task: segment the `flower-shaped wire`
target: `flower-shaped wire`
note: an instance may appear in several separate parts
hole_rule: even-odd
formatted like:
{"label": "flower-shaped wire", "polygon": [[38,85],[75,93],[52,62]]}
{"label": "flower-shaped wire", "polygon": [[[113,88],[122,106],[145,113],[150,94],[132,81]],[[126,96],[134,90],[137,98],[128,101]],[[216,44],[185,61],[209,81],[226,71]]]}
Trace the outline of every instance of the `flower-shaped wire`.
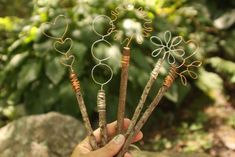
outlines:
{"label": "flower-shaped wire", "polygon": [[152,36],[150,39],[153,45],[157,46],[157,50],[156,48],[152,53],[152,56],[155,57],[159,56],[162,52],[163,54],[162,60],[163,58],[164,60],[167,56],[168,63],[171,64],[175,64],[177,58],[178,58],[182,59],[185,54],[185,50],[179,47],[183,41],[183,37],[181,36],[177,36],[172,38],[171,32],[170,31],[166,31],[164,34],[164,38],[163,40],[157,36]]}

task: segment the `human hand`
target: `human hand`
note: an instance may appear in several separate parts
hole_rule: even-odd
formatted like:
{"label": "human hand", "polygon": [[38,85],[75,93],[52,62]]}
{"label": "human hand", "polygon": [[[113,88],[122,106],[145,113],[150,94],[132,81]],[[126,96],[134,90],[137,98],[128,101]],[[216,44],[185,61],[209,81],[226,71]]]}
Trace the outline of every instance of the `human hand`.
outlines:
{"label": "human hand", "polygon": [[[88,137],[81,142],[81,143],[77,145],[72,154],[71,157],[114,157],[120,150],[125,141],[125,138],[122,134],[115,136],[108,144],[101,148],[97,150],[93,151],[91,145],[90,145]],[[109,124],[108,123],[107,128],[108,136],[111,137],[112,137],[117,134],[116,133],[117,121],[114,122]],[[100,134],[100,129],[98,129],[94,131],[94,134],[96,138],[97,142],[99,142],[101,141]],[[141,132],[139,132],[133,140],[133,143],[138,141],[142,139],[143,137],[143,133]],[[126,131],[130,123],[130,121],[129,119],[125,119],[124,122],[124,128]],[[124,157],[131,157],[133,156],[129,153],[126,153]]]}

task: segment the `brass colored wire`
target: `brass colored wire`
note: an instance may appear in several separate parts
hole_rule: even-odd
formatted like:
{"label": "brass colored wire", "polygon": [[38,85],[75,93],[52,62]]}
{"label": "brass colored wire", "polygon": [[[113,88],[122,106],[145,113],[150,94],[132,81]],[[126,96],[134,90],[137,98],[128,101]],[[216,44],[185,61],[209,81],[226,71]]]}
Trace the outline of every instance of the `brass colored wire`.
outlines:
{"label": "brass colored wire", "polygon": [[[148,16],[147,12],[145,11],[143,7],[135,8],[135,4],[131,3],[130,3],[126,5],[121,5],[117,7],[113,10],[111,11],[111,15],[112,23],[115,23],[118,19],[119,21],[119,17],[122,12],[133,11],[136,15],[140,15],[138,17],[142,20],[143,20],[142,30],[142,34],[144,38],[148,37],[153,30],[152,26],[152,21]],[[129,47],[133,39],[136,34],[134,34],[129,37],[123,39],[123,41],[121,41],[121,44],[123,44],[127,42],[126,47]],[[113,27],[108,30],[109,33],[118,33],[119,31],[118,29],[114,24]],[[144,42],[142,41],[137,41],[138,44],[142,44]],[[131,7],[131,8],[129,7],[130,5]],[[113,39],[118,39],[116,38],[115,38]]]}
{"label": "brass colored wire", "polygon": [[[63,65],[70,68],[70,81],[73,89],[76,95],[77,100],[82,116],[85,127],[88,133],[89,141],[93,150],[95,150],[99,148],[95,137],[93,133],[93,129],[92,129],[91,125],[87,111],[86,106],[84,102],[83,97],[80,90],[80,83],[78,79],[76,74],[73,69],[73,66],[75,59],[74,55],[70,54],[71,49],[73,45],[73,40],[70,38],[65,38],[65,36],[68,30],[68,20],[64,15],[60,15],[56,17],[53,23],[48,22],[41,25],[43,25],[48,24],[52,26],[56,24],[59,19],[63,19],[66,20],[66,24],[65,29],[62,35],[56,37],[46,33],[45,30],[44,26],[41,27],[43,28],[42,32],[44,35],[51,39],[56,40],[53,45],[54,46],[54,50],[63,55],[63,56],[60,61]],[[58,44],[62,45],[66,43],[67,42],[71,43],[70,44],[69,49],[65,50],[67,51],[62,51],[59,49],[57,47]]]}

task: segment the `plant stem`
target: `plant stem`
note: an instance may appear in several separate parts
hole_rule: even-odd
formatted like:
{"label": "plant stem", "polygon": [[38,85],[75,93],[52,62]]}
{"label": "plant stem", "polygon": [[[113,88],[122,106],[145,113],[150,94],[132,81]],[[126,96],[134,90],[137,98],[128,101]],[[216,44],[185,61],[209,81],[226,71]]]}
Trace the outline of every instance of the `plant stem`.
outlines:
{"label": "plant stem", "polygon": [[138,104],[136,108],[131,121],[127,131],[125,134],[126,139],[127,138],[133,130],[136,123],[138,119],[143,108],[144,104],[153,84],[157,78],[157,77],[159,73],[160,69],[162,66],[164,60],[163,59],[159,59],[154,68],[146,85],[140,99]]}
{"label": "plant stem", "polygon": [[84,102],[83,97],[81,93],[80,87],[80,83],[78,79],[77,80],[77,76],[76,73],[72,72],[70,74],[70,78],[71,84],[76,95],[76,96],[80,111],[81,111],[83,121],[88,134],[89,140],[90,143],[94,151],[95,150],[99,148],[95,137],[93,133],[93,129],[92,129],[91,125],[87,111],[86,106]]}
{"label": "plant stem", "polygon": [[101,141],[102,146],[106,145],[108,141],[108,138],[106,124],[107,124],[106,119],[106,108],[105,95],[105,91],[103,90],[99,90],[97,96],[97,105],[99,116],[99,125],[100,129]]}
{"label": "plant stem", "polygon": [[123,133],[123,128],[125,112],[126,96],[127,90],[128,72],[130,57],[130,48],[128,47],[124,47],[122,59],[121,78],[120,84],[119,99],[118,109],[117,118],[117,132],[118,134]]}
{"label": "plant stem", "polygon": [[170,88],[174,81],[176,76],[176,70],[175,66],[172,66],[170,70],[168,75],[166,77],[162,86],[158,92],[154,99],[151,103],[146,110],[143,115],[137,123],[133,130],[127,138],[124,144],[122,149],[121,150],[118,154],[117,157],[123,157],[126,152],[127,152],[130,145],[133,139],[138,133],[146,122],[155,108],[156,108],[162,98],[168,89]]}

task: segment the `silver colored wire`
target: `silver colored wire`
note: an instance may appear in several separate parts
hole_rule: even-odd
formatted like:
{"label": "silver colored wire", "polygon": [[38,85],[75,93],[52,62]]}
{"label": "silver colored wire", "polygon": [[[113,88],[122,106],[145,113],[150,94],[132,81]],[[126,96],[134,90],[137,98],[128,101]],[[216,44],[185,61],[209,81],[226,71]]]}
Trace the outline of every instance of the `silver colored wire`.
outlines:
{"label": "silver colored wire", "polygon": [[[197,43],[198,42],[196,42],[192,40],[185,41],[182,36],[176,36],[172,38],[172,35],[170,31],[166,31],[164,34],[163,41],[160,37],[156,36],[152,36],[150,39],[151,43],[157,47],[156,49],[152,51],[152,57],[156,57],[160,56],[161,52],[163,55],[162,59],[166,59],[168,63],[168,64],[173,65],[178,61],[179,65],[175,68],[180,69],[181,67],[185,67],[185,70],[184,70],[180,72],[176,72],[177,74],[181,79],[181,81],[183,85],[187,85],[187,79],[185,75],[187,74],[193,79],[197,79],[198,75],[191,69],[193,68],[197,68],[201,66],[201,61],[192,61],[191,63],[187,63],[189,59],[193,57],[198,51],[197,51],[199,47]],[[186,56],[186,52],[185,48],[182,48],[181,45],[184,44],[188,45],[192,43],[195,44],[196,49],[190,55]]]}
{"label": "silver colored wire", "polygon": [[[97,31],[95,27],[96,24],[100,18],[108,19],[109,22],[108,22],[111,27],[111,30],[114,26],[113,23],[110,17],[109,17],[105,15],[100,15],[96,17],[95,18],[92,23],[92,28],[95,34],[102,38],[100,39],[99,39],[94,42],[93,43],[91,47],[91,53],[94,59],[95,59],[99,62],[92,68],[91,74],[93,81],[97,84],[101,86],[101,89],[103,89],[103,86],[107,84],[112,80],[113,76],[113,72],[112,68],[108,65],[102,62],[108,60],[112,56],[109,56],[105,58],[100,58],[95,55],[95,45],[99,45],[98,44],[103,42],[110,46],[112,46],[112,44],[104,38],[112,34],[112,31],[107,31],[107,33],[106,34],[102,34]],[[102,82],[98,81],[95,77],[95,70],[101,66],[102,66],[109,70],[110,71],[110,75],[109,79],[106,80],[108,81]]]}

